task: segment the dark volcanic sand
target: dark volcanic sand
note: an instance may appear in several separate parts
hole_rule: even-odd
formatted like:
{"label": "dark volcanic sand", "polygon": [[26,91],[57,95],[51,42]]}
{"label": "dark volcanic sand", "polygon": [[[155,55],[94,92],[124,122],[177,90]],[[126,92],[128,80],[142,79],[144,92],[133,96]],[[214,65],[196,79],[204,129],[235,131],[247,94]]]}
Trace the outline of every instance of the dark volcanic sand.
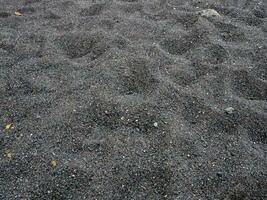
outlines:
{"label": "dark volcanic sand", "polygon": [[[57,0],[0,0],[0,124],[0,200],[7,200],[164,200],[264,200],[267,190],[266,162],[267,124],[267,0]],[[221,16],[204,16],[198,12],[204,9],[215,9]],[[22,16],[15,16],[15,11],[21,12]],[[5,126],[12,122],[11,127]]]}

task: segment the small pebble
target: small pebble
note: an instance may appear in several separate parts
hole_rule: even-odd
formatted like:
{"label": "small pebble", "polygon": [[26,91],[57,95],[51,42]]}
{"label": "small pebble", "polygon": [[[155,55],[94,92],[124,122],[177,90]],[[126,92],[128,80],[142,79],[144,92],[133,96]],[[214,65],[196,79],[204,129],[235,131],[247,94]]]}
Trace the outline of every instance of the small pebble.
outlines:
{"label": "small pebble", "polygon": [[17,16],[21,16],[23,15],[19,12],[17,10],[14,14]]}
{"label": "small pebble", "polygon": [[203,10],[198,13],[203,17],[221,17],[221,16],[216,10],[212,9],[205,9],[207,10]]}
{"label": "small pebble", "polygon": [[225,110],[226,113],[228,114],[232,114],[233,113],[235,109],[232,107],[227,107]]}

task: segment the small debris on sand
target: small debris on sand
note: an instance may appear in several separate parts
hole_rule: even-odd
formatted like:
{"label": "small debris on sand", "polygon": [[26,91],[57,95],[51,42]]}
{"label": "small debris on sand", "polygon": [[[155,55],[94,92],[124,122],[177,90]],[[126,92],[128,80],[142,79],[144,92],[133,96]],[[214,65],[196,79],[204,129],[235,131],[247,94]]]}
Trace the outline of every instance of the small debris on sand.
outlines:
{"label": "small debris on sand", "polygon": [[21,16],[23,15],[19,12],[17,10],[14,14],[17,16]]}
{"label": "small debris on sand", "polygon": [[232,107],[227,107],[225,110],[225,111],[227,114],[231,114],[236,110]]}
{"label": "small debris on sand", "polygon": [[5,157],[9,160],[11,160],[14,154],[9,150],[7,151],[6,152]]}
{"label": "small debris on sand", "polygon": [[221,16],[216,10],[212,9],[205,9],[207,10],[203,10],[199,12],[198,13],[203,17],[221,17]]}
{"label": "small debris on sand", "polygon": [[52,160],[50,163],[52,167],[56,167],[57,165],[57,161],[56,160]]}
{"label": "small debris on sand", "polygon": [[9,123],[5,125],[5,130],[13,129],[13,124],[11,123]]}

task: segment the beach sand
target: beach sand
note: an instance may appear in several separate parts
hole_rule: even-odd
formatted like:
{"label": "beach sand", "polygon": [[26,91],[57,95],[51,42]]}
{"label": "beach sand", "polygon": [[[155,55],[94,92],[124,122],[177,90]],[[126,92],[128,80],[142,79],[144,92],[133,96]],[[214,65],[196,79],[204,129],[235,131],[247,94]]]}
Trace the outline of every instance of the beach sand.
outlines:
{"label": "beach sand", "polygon": [[267,193],[266,157],[267,127],[267,1],[263,0],[71,0],[0,0],[0,174],[0,200],[7,200],[189,200],[264,200]]}

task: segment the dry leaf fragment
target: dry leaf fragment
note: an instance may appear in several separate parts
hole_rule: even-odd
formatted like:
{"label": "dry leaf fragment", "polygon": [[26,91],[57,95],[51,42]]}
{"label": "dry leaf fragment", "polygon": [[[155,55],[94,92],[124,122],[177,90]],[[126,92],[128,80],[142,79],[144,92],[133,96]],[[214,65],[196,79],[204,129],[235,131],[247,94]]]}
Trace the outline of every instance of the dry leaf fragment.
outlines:
{"label": "dry leaf fragment", "polygon": [[7,158],[10,159],[12,158],[12,153],[7,153]]}
{"label": "dry leaf fragment", "polygon": [[13,128],[12,123],[9,123],[5,125],[5,129],[8,130]]}
{"label": "dry leaf fragment", "polygon": [[50,163],[52,167],[56,167],[57,165],[57,164],[56,160],[52,160],[51,163]]}
{"label": "dry leaf fragment", "polygon": [[17,16],[22,16],[22,14],[20,12],[16,11],[15,14]]}
{"label": "dry leaf fragment", "polygon": [[13,156],[13,153],[9,150],[7,151],[6,152],[5,157],[9,160],[11,160]]}

